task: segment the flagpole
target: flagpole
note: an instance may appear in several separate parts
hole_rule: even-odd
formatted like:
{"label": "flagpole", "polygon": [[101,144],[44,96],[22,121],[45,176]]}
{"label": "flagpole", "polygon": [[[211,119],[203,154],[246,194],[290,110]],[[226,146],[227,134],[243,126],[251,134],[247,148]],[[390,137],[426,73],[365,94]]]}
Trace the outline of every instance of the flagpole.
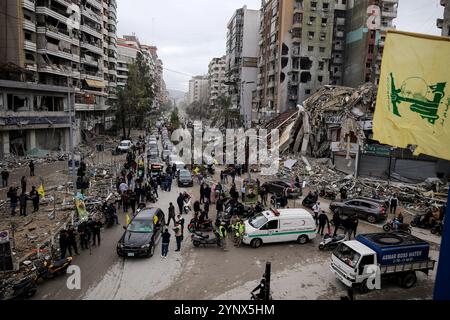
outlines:
{"label": "flagpole", "polygon": [[446,211],[444,220],[443,233],[440,248],[440,255],[438,263],[437,275],[436,275],[434,295],[434,300],[450,300],[450,271],[450,223],[448,223],[449,219],[450,211],[450,188],[449,188]]}

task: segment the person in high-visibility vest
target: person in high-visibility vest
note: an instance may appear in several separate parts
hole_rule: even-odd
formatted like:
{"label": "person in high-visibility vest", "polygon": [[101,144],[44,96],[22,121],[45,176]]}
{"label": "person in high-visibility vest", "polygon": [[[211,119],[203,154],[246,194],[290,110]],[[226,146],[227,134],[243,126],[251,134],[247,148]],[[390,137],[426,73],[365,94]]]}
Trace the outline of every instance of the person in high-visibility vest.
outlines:
{"label": "person in high-visibility vest", "polygon": [[243,222],[239,219],[238,219],[234,225],[234,229],[235,241],[235,245],[236,247],[240,247],[241,243],[242,243],[243,237],[245,230],[245,226]]}
{"label": "person in high-visibility vest", "polygon": [[227,231],[225,223],[222,223],[219,228],[219,234],[221,247],[225,252],[226,250],[226,245]]}

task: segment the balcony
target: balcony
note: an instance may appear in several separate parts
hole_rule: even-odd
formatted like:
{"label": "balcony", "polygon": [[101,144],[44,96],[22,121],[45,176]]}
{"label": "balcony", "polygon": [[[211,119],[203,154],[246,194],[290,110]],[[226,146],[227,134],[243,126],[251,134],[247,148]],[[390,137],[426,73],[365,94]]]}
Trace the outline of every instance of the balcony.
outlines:
{"label": "balcony", "polygon": [[341,44],[334,44],[333,49],[336,51],[342,51],[344,50],[344,46]]}
{"label": "balcony", "polygon": [[336,25],[341,25],[341,26],[345,25],[346,20],[344,19],[346,18],[336,18]]}
{"label": "balcony", "polygon": [[95,45],[90,44],[87,42],[81,42],[80,45],[80,47],[90,51],[97,54],[102,55],[103,55],[103,48],[95,46]]}
{"label": "balcony", "polygon": [[70,20],[70,18],[63,15],[47,7],[41,6],[37,6],[36,9],[36,13],[39,14],[45,15],[53,18],[56,19],[65,24],[67,24],[68,20]]}
{"label": "balcony", "polygon": [[104,82],[104,77],[102,72],[97,72],[86,71],[82,71],[81,74],[81,78],[83,79],[87,79],[99,81]]}
{"label": "balcony", "polygon": [[36,52],[37,48],[36,43],[26,40],[24,42],[24,49],[29,51]]}
{"label": "balcony", "polygon": [[301,35],[294,35],[293,33],[292,38],[293,43],[301,43]]}
{"label": "balcony", "polygon": [[45,34],[50,37],[56,39],[71,43],[72,44],[76,46],[79,46],[80,42],[79,43],[79,39],[72,37],[64,33],[60,32],[57,28],[52,26],[47,26],[49,27],[38,27],[37,29],[37,33],[41,34]]}
{"label": "balcony", "polygon": [[289,100],[297,101],[298,99],[298,95],[296,94],[290,94],[289,96]]}
{"label": "balcony", "polygon": [[386,17],[395,18],[397,17],[397,9],[393,8],[391,9],[383,8],[382,11],[382,17]]}
{"label": "balcony", "polygon": [[35,0],[22,0],[22,3],[23,7],[33,12],[35,12]]}
{"label": "balcony", "polygon": [[89,56],[84,56],[86,57],[81,58],[81,63],[84,64],[95,67],[99,68],[100,66],[99,62],[95,59]]}
{"label": "balcony", "polygon": [[298,86],[299,82],[298,79],[293,79],[289,80],[288,84],[290,85],[288,86]]}
{"label": "balcony", "polygon": [[332,61],[333,64],[342,64],[343,62],[342,58],[334,57]]}
{"label": "balcony", "polygon": [[37,64],[35,64],[25,63],[25,69],[26,69],[30,71],[37,72]]}
{"label": "balcony", "polygon": [[28,20],[24,20],[24,23],[23,28],[26,30],[33,31],[31,32],[36,32],[36,27],[35,22]]}
{"label": "balcony", "polygon": [[103,10],[102,3],[96,0],[87,0],[86,2],[90,4],[94,7],[101,11]]}
{"label": "balcony", "polygon": [[81,31],[89,34],[99,39],[102,39],[103,41],[103,37],[101,33],[100,32],[101,30],[94,29],[94,28],[89,26],[85,24],[80,27],[80,29]]}
{"label": "balcony", "polygon": [[47,73],[62,76],[77,78],[79,78],[80,74],[78,70],[74,70],[69,67],[54,65],[39,65],[37,69],[41,73]]}
{"label": "balcony", "polygon": [[82,8],[81,10],[81,14],[91,20],[97,23],[102,24],[102,20],[101,16],[96,13],[95,12],[91,10],[86,8]]}
{"label": "balcony", "polygon": [[336,33],[336,37],[339,38],[344,38],[345,35],[343,31],[337,31]]}
{"label": "balcony", "polygon": [[295,21],[292,26],[292,29],[301,29],[303,26],[302,22],[300,21]]}
{"label": "balcony", "polygon": [[47,48],[40,48],[36,51],[40,54],[49,54],[58,57],[76,62],[80,62],[80,56],[78,55],[63,51],[62,51],[55,45],[47,44]]}

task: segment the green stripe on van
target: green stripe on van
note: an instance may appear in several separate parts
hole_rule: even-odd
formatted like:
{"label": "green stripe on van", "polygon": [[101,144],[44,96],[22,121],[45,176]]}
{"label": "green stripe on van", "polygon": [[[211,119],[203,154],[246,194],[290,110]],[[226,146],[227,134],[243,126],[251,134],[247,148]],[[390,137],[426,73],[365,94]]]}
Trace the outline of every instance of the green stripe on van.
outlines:
{"label": "green stripe on van", "polygon": [[317,230],[313,230],[309,231],[303,231],[291,232],[277,233],[269,234],[253,235],[249,235],[249,238],[263,237],[274,236],[290,235],[297,234],[309,234],[317,232],[315,231]]}

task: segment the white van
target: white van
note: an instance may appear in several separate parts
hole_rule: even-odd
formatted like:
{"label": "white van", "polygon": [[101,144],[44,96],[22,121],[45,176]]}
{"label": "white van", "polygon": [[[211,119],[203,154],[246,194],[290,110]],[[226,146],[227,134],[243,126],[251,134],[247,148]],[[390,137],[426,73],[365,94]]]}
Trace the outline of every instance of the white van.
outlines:
{"label": "white van", "polygon": [[245,233],[243,238],[243,242],[255,248],[259,247],[264,243],[288,242],[295,241],[300,244],[305,244],[316,237],[316,224],[311,214],[307,211],[303,209],[279,209],[266,211],[256,215],[245,222]]}

